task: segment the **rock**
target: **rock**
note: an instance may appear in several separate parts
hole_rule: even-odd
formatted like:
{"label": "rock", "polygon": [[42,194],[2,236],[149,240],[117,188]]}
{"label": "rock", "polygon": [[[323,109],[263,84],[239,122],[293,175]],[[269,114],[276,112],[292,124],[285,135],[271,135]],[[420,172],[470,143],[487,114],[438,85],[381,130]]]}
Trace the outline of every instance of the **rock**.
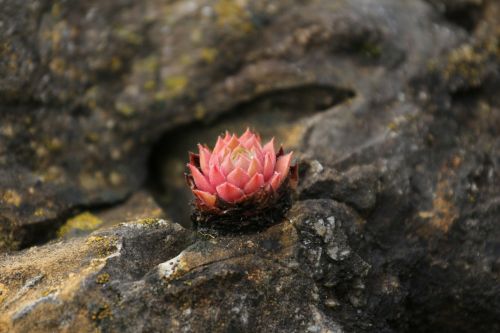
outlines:
{"label": "rock", "polygon": [[360,211],[368,211],[375,206],[378,189],[378,169],[375,165],[358,166],[354,166],[342,174],[333,169],[323,167],[317,160],[309,161],[304,160],[301,164],[302,174],[302,181],[299,189],[300,197],[307,198],[330,198],[347,203]]}
{"label": "rock", "polygon": [[77,236],[87,235],[96,229],[114,225],[126,221],[142,220],[150,218],[163,218],[164,214],[162,210],[156,203],[153,197],[145,191],[138,191],[124,202],[118,205],[111,207],[98,209],[94,213],[90,212],[84,212],[71,217],[59,228],[55,231],[58,239],[65,239]]}
{"label": "rock", "polygon": [[[315,327],[341,333],[341,326],[326,317],[320,307],[316,286],[301,257],[299,236],[292,223],[286,222],[272,227],[261,233],[238,237],[214,238],[202,235],[195,241],[193,233],[179,226],[163,220],[144,220],[123,224],[108,230],[95,233],[86,238],[76,238],[24,251],[16,255],[4,256],[0,262],[0,280],[3,286],[0,323],[5,331],[45,331],[69,329],[83,331],[98,329],[106,331],[120,331],[155,330],[162,327],[169,331],[266,331],[270,329],[276,331],[305,330]],[[37,320],[43,312],[44,321]],[[293,223],[305,222],[301,218]],[[336,242],[331,238],[329,245]]]}
{"label": "rock", "polygon": [[[117,203],[139,188],[146,176],[148,155],[154,142],[164,133],[187,123],[202,120],[209,121],[226,113],[235,112],[242,103],[252,102],[277,93],[328,90],[330,102],[315,106],[320,110],[345,101],[353,94],[366,103],[366,112],[374,121],[366,133],[386,135],[386,124],[374,118],[383,118],[388,124],[397,116],[405,117],[413,114],[411,105],[381,114],[371,111],[372,105],[379,105],[407,93],[408,83],[426,67],[428,62],[465,40],[468,34],[460,29],[453,30],[425,3],[420,1],[404,2],[386,0],[373,3],[363,0],[345,2],[317,1],[257,1],[245,3],[222,0],[175,1],[167,3],[150,0],[140,2],[113,0],[105,2],[89,1],[69,4],[64,1],[24,0],[9,0],[1,7],[0,48],[6,60],[0,64],[0,106],[0,200],[1,248],[25,247],[39,241],[32,236],[58,227],[77,209]],[[322,146],[335,144],[335,156],[353,153],[352,144],[366,144],[362,129],[358,136],[332,137],[334,131],[323,137]],[[362,126],[360,114],[352,113],[345,126]],[[317,131],[305,135],[317,141]],[[330,119],[325,124],[338,127]]]}
{"label": "rock", "polygon": [[[109,307],[114,300],[106,298],[105,294],[115,287],[118,281],[131,288],[134,282],[144,276],[151,268],[165,260],[175,256],[193,241],[192,233],[175,224],[163,220],[145,219],[130,223],[125,223],[113,229],[98,232],[86,237],[79,237],[57,242],[40,247],[33,247],[28,250],[9,256],[4,255],[0,260],[1,282],[2,289],[0,331],[19,331],[68,330],[89,331],[95,329],[97,323],[110,316],[114,310]],[[40,321],[41,316],[46,319]]]}
{"label": "rock", "polygon": [[[0,190],[1,247],[30,246],[30,238],[52,225],[59,227],[73,208],[115,203],[136,190],[146,174],[146,154],[162,132],[203,116],[209,118],[242,111],[241,105],[264,105],[271,94],[314,96],[324,87],[343,96],[300,119],[296,145],[304,166],[297,200],[282,222],[256,233],[211,238],[166,220],[144,219],[0,256],[0,331],[19,332],[67,330],[89,331],[350,332],[500,332],[499,246],[500,242],[500,171],[499,22],[500,4],[496,1],[365,1],[280,1],[276,2],[178,1],[160,4],[153,0],[137,3],[118,1],[78,4],[10,1],[2,10],[1,45],[8,61],[0,63],[1,119]],[[126,220],[132,206],[147,215],[157,209],[141,200],[114,214],[97,216],[103,224]],[[183,143],[182,126],[171,139]],[[185,202],[182,196],[172,196],[180,208]],[[151,179],[168,184],[172,179]]]}
{"label": "rock", "polygon": [[[481,254],[482,261],[464,271],[464,259],[471,253],[477,254],[486,230],[497,230],[486,239],[495,239],[498,235],[498,229],[486,206],[479,214],[486,218],[484,226],[471,222],[451,231],[448,238],[436,235],[410,239],[412,222],[406,222],[406,232],[397,218],[385,227],[381,215],[365,220],[347,205],[327,199],[299,201],[290,211],[285,221],[259,233],[218,237],[194,233],[165,220],[149,219],[126,223],[93,234],[29,249],[0,259],[0,284],[2,291],[0,324],[4,331],[51,331],[64,329],[118,331],[156,330],[160,327],[168,331],[275,331],[388,332],[427,326],[413,326],[416,320],[427,318],[427,311],[438,312],[451,309],[441,303],[451,292],[468,303],[460,303],[471,311],[476,305],[492,303],[499,294],[494,271],[483,269],[495,263],[496,254],[487,248]],[[465,327],[464,332],[474,325],[484,332],[496,328],[496,307],[486,309],[480,319]],[[446,322],[446,315],[427,327],[459,327],[453,322]],[[461,251],[450,255],[449,248],[463,243],[464,238],[471,237]],[[435,286],[427,291],[429,273]],[[420,302],[418,307],[406,309],[407,303]],[[462,234],[467,227],[477,231]],[[383,209],[392,216],[396,211]],[[479,274],[480,280],[471,279]]]}

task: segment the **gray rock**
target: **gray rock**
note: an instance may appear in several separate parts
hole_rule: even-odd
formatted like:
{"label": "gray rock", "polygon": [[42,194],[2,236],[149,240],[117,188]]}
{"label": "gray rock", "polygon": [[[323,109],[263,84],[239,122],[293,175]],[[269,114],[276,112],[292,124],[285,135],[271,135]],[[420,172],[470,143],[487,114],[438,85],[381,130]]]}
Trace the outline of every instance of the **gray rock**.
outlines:
{"label": "gray rock", "polygon": [[[341,102],[354,94],[366,103],[366,113],[373,119],[381,116],[371,111],[371,104],[385,102],[406,91],[408,82],[426,68],[427,62],[466,39],[466,32],[451,29],[428,5],[419,1],[402,2],[391,0],[374,2],[363,0],[345,2],[319,1],[255,1],[244,4],[239,2],[207,0],[162,2],[150,0],[140,2],[116,0],[70,3],[63,1],[25,0],[3,0],[0,16],[0,44],[4,61],[0,62],[0,219],[3,249],[25,247],[40,241],[39,236],[56,229],[76,208],[118,203],[141,185],[146,177],[148,155],[154,142],[164,133],[189,122],[213,119],[237,106],[277,92],[325,87],[332,91],[333,100]],[[334,144],[336,155],[355,152],[353,145],[379,140],[386,129],[383,123],[374,122],[365,135],[334,137],[336,130],[323,137],[322,146]],[[352,114],[345,126],[359,126],[360,112]],[[395,112],[403,116],[412,112],[406,105]],[[393,112],[384,112],[382,118],[389,122],[395,117]],[[311,131],[310,138],[317,141],[317,131]],[[317,145],[311,144],[311,151],[322,151]],[[344,126],[332,124],[325,119],[326,126]]]}
{"label": "gray rock", "polygon": [[[78,238],[25,251],[1,259],[1,281],[5,295],[0,322],[6,329],[15,331],[73,329],[84,331],[99,328],[105,331],[165,330],[170,331],[266,331],[270,329],[276,331],[304,330],[314,326],[340,333],[341,326],[327,317],[320,308],[315,284],[299,255],[300,242],[294,226],[287,221],[258,234],[236,237],[195,239],[192,232],[164,220],[144,220],[126,224],[93,234],[86,238]],[[36,283],[18,283],[41,271],[47,276]],[[41,322],[37,319],[42,312],[45,319]]]}
{"label": "gray rock", "polygon": [[[167,220],[144,219],[73,238],[56,241],[0,256],[0,332],[74,331],[269,332],[500,332],[499,244],[500,180],[499,22],[500,4],[496,1],[366,1],[257,1],[245,4],[228,1],[125,2],[121,1],[70,3],[10,0],[2,2],[0,46],[6,55],[0,63],[0,150],[0,217],[3,247],[28,246],[39,231],[61,223],[74,208],[118,201],[136,190],[144,178],[147,153],[161,133],[202,116],[210,118],[241,110],[237,105],[263,105],[270,94],[283,94],[316,97],[319,85],[344,96],[298,122],[297,148],[303,164],[298,198],[284,220],[258,233],[213,238],[184,228]],[[114,214],[101,217],[107,225],[129,211],[117,209]],[[132,206],[147,206],[142,200]],[[179,134],[179,145],[187,138]]]}

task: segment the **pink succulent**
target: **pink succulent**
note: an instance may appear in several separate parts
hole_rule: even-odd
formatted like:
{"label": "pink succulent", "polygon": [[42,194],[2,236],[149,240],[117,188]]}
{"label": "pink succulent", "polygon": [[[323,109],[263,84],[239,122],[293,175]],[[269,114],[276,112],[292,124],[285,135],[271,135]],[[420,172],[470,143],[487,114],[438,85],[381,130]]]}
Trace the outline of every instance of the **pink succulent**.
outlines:
{"label": "pink succulent", "polygon": [[198,144],[199,154],[191,154],[188,166],[190,172],[187,176],[188,183],[197,199],[197,207],[212,209],[220,208],[220,204],[240,204],[250,198],[272,196],[277,192],[287,179],[292,170],[294,180],[296,180],[296,166],[291,168],[292,152],[285,155],[281,147],[276,154],[274,144],[274,138],[262,146],[260,136],[247,129],[240,137],[227,131],[224,137],[219,136],[212,151],[206,146]]}

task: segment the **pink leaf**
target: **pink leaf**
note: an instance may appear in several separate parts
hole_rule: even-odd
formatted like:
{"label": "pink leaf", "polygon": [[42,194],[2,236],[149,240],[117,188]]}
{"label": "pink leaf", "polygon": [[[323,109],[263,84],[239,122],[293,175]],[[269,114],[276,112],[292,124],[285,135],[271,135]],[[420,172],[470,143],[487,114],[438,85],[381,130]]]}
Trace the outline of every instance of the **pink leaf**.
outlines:
{"label": "pink leaf", "polygon": [[224,161],[225,157],[231,154],[231,149],[227,148],[229,147],[224,147],[223,149],[218,152],[218,161]]}
{"label": "pink leaf", "polygon": [[227,181],[236,186],[240,188],[243,188],[250,178],[246,172],[242,169],[238,167],[231,172],[227,175]]}
{"label": "pink leaf", "polygon": [[275,157],[269,153],[266,153],[264,161],[263,174],[265,178],[265,179],[267,182],[272,175],[273,175],[275,164]]}
{"label": "pink leaf", "polygon": [[260,145],[260,144],[255,136],[252,136],[250,137],[244,141],[243,142],[240,138],[241,145],[245,147],[246,149],[250,149],[256,146],[259,147]]}
{"label": "pink leaf", "polygon": [[269,181],[269,183],[274,190],[276,191],[279,187],[281,183],[281,181],[282,175],[277,172],[275,172],[272,177]]}
{"label": "pink leaf", "polygon": [[198,190],[193,190],[193,193],[203,202],[208,206],[213,207],[215,204],[216,200],[216,196],[207,192],[202,191]]}
{"label": "pink leaf", "polygon": [[249,138],[254,137],[254,135],[250,130],[248,126],[246,130],[240,137],[239,140],[240,142],[244,142],[248,140]]}
{"label": "pink leaf", "polygon": [[223,139],[224,142],[227,146],[227,143],[231,140],[232,136],[230,134],[228,130],[227,132],[226,130],[225,135]]}
{"label": "pink leaf", "polygon": [[214,186],[216,186],[226,181],[226,179],[224,175],[222,173],[217,165],[212,165],[210,168],[209,175],[209,179],[210,183]]}
{"label": "pink leaf", "polygon": [[212,154],[215,155],[216,155],[224,148],[225,144],[222,138],[219,136],[213,150]]}
{"label": "pink leaf", "polygon": [[283,179],[287,176],[289,172],[292,155],[293,153],[291,152],[278,158],[276,164],[275,170],[282,175]]}
{"label": "pink leaf", "polygon": [[265,164],[264,163],[264,154],[260,146],[256,145],[250,149],[252,153],[253,156],[258,159],[261,165]]}
{"label": "pink leaf", "polygon": [[253,176],[244,187],[244,192],[248,194],[250,194],[256,191],[261,188],[264,184],[264,177],[261,173],[257,173],[253,175]]}
{"label": "pink leaf", "polygon": [[226,143],[226,147],[227,147],[232,150],[239,146],[239,141],[237,137],[233,133],[233,135],[230,140]]}
{"label": "pink leaf", "polygon": [[224,159],[221,165],[220,171],[221,170],[223,174],[227,176],[234,168],[230,155],[228,153]]}
{"label": "pink leaf", "polygon": [[274,142],[274,138],[272,138],[262,149],[264,153],[268,153],[275,157],[276,153],[275,155]]}
{"label": "pink leaf", "polygon": [[210,184],[206,178],[200,171],[198,168],[190,164],[188,164],[188,166],[190,170],[194,180],[196,187],[201,190],[204,191],[208,192],[213,193],[215,192],[215,188]]}
{"label": "pink leaf", "polygon": [[220,197],[224,200],[230,203],[232,203],[240,199],[244,196],[244,192],[240,189],[232,184],[227,182],[224,183],[219,185],[216,189],[219,196]]}
{"label": "pink leaf", "polygon": [[255,157],[253,158],[252,158],[249,166],[247,170],[247,174],[251,177],[256,173],[258,172],[261,173],[263,172],[263,168],[262,165],[259,160]]}
{"label": "pink leaf", "polygon": [[242,170],[247,170],[250,164],[250,160],[245,156],[246,155],[240,154],[237,159],[235,163],[234,162],[235,167],[238,167],[244,169]]}
{"label": "pink leaf", "polygon": [[209,169],[209,163],[211,156],[211,155],[210,151],[206,148],[199,144],[198,143],[200,162],[200,167],[204,175],[208,175]]}

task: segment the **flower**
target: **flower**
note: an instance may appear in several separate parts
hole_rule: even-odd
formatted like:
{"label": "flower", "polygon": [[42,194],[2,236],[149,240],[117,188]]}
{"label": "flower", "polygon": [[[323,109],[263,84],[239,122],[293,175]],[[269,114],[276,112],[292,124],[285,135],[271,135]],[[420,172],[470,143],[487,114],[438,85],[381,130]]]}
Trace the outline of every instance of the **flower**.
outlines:
{"label": "flower", "polygon": [[274,138],[262,146],[260,136],[248,129],[240,136],[226,132],[224,137],[219,136],[213,150],[204,145],[198,144],[199,154],[190,153],[190,161],[187,165],[190,173],[186,175],[187,182],[196,198],[195,202],[197,209],[221,213],[231,208],[241,207],[250,202],[258,208],[267,207],[280,198],[280,193],[289,188],[295,186],[297,178],[297,166],[291,166],[293,152],[285,154],[281,147],[276,153],[274,145]]}

